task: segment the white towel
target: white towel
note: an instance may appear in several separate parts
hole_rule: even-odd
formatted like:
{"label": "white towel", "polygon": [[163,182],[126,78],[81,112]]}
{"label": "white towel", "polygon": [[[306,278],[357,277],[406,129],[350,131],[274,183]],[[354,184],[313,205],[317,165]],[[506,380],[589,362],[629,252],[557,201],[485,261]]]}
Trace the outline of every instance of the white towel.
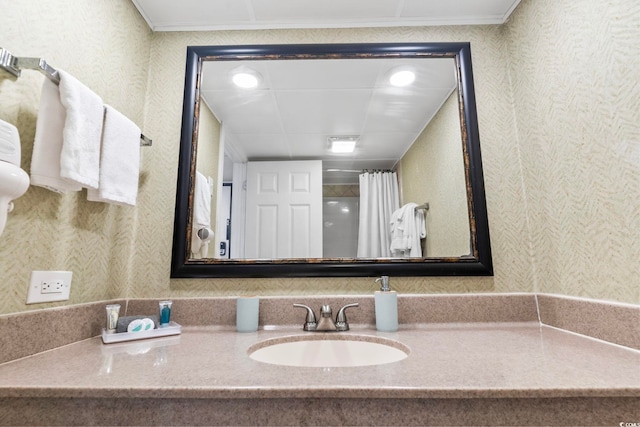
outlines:
{"label": "white towel", "polygon": [[48,79],[44,79],[39,106],[31,166],[31,184],[62,193],[69,191],[81,191],[81,185],[60,176],[60,158],[63,142],[63,132],[66,115],[66,111],[60,100],[59,87]]}
{"label": "white towel", "polygon": [[207,178],[203,174],[196,170],[196,179],[194,191],[194,205],[193,209],[194,213],[194,224],[199,224],[203,227],[210,227],[211,219],[211,193]]}
{"label": "white towel", "polygon": [[413,203],[407,203],[392,214],[391,223],[391,241],[390,250],[393,257],[422,257],[421,238],[426,237],[426,231],[424,213],[421,209],[416,210],[417,204]]}
{"label": "white towel", "polygon": [[139,127],[124,115],[109,105],[105,105],[104,123],[100,163],[99,186],[97,190],[89,189],[87,193],[88,200],[125,205],[135,206],[138,189],[140,157],[140,138],[141,132]]}
{"label": "white towel", "polygon": [[201,239],[198,235],[198,230],[205,229],[210,232],[211,220],[211,191],[208,183],[208,179],[200,172],[196,170],[196,175],[193,200],[193,221],[192,230],[191,249],[192,257],[197,258],[206,257],[208,250],[208,242],[211,238],[205,239]]}
{"label": "white towel", "polygon": [[66,108],[66,116],[63,134],[63,143],[60,160],[61,167],[60,172],[61,176],[76,182],[84,187],[96,189],[99,185],[100,147],[104,111],[102,99],[72,76],[62,70],[58,70],[60,77],[59,91],[61,104]]}

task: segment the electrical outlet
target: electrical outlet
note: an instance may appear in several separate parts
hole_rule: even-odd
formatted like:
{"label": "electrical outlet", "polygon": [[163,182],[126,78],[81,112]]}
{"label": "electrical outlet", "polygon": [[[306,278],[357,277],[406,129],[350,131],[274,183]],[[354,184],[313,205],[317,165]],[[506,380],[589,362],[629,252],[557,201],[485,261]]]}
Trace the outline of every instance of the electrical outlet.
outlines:
{"label": "electrical outlet", "polygon": [[55,279],[53,280],[46,280],[42,281],[41,286],[41,294],[54,293],[62,293],[64,285],[64,280],[60,279]]}
{"label": "electrical outlet", "polygon": [[72,278],[72,271],[32,271],[27,296],[26,304],[41,303],[55,301],[63,301],[69,299],[70,289]]}

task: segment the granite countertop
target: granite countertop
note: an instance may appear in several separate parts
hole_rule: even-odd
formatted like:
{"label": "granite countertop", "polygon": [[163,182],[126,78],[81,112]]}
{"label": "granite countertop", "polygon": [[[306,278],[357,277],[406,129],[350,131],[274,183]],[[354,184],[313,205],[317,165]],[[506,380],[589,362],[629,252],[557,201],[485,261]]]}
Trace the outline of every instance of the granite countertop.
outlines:
{"label": "granite countertop", "polygon": [[410,348],[410,356],[400,362],[366,367],[328,368],[286,367],[257,362],[248,357],[247,348],[268,338],[305,334],[299,326],[281,326],[252,333],[237,333],[229,327],[201,326],[183,327],[181,335],[122,343],[103,344],[100,336],[0,365],[0,397],[77,397],[232,398],[336,397],[353,398],[516,398],[521,397],[640,396],[640,352],[531,322],[511,323],[462,323],[402,325],[398,333],[383,333],[366,326],[352,325],[352,330],[338,334],[378,336],[399,341]]}

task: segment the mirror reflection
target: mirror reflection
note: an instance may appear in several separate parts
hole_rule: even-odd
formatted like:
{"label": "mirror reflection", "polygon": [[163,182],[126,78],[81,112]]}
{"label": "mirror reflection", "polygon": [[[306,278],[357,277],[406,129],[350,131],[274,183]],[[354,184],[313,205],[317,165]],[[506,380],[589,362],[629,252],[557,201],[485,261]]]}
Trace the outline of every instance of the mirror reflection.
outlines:
{"label": "mirror reflection", "polygon": [[173,245],[171,277],[244,277],[418,275],[492,275],[491,258],[469,43],[383,43],[373,44],[202,46],[188,47]]}
{"label": "mirror reflection", "polygon": [[191,249],[191,258],[277,259],[282,258],[362,258],[455,257],[470,254],[470,230],[463,158],[457,72],[454,58],[372,58],[368,59],[337,59],[210,61],[203,62]]}

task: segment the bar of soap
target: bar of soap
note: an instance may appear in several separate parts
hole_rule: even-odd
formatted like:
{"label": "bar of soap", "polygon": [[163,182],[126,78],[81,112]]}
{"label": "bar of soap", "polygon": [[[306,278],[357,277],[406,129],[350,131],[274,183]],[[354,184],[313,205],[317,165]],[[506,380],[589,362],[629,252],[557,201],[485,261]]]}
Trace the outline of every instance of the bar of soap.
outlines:
{"label": "bar of soap", "polygon": [[154,323],[154,328],[157,328],[158,324],[158,315],[138,315],[136,316],[130,316],[120,317],[117,324],[116,333],[122,333],[127,332],[129,324],[133,321],[139,319],[147,318],[151,319]]}
{"label": "bar of soap", "polygon": [[144,318],[140,319],[135,319],[128,324],[127,331],[128,333],[135,332],[142,332],[150,330],[154,328],[155,326],[154,322],[148,318]]}

